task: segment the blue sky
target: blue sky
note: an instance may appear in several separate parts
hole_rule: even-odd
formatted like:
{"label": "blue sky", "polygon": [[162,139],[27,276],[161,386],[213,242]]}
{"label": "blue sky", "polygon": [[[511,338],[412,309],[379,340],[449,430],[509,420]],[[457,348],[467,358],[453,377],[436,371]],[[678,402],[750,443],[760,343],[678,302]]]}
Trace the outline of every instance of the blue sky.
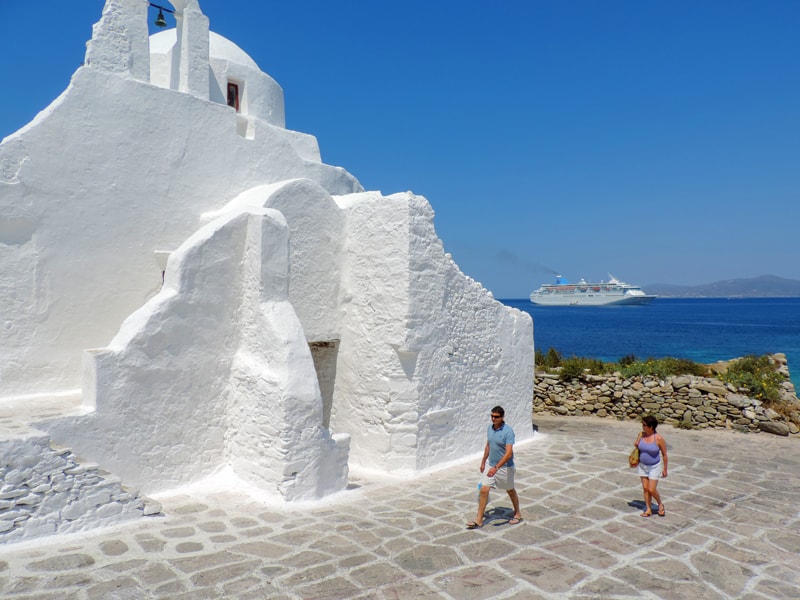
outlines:
{"label": "blue sky", "polygon": [[[462,270],[502,298],[524,297],[558,271],[569,278],[606,278],[609,271],[627,282],[693,284],[768,273],[800,280],[800,1],[667,0],[402,0],[297,0],[293,2],[199,0],[213,30],[237,43],[284,88],[288,127],[317,136],[325,162],[345,167],[367,188],[389,193],[411,190],[428,198],[436,212],[436,230]],[[60,93],[83,58],[93,23],[99,19],[104,0],[41,0],[34,4],[0,0],[0,81],[0,138],[20,128]]]}

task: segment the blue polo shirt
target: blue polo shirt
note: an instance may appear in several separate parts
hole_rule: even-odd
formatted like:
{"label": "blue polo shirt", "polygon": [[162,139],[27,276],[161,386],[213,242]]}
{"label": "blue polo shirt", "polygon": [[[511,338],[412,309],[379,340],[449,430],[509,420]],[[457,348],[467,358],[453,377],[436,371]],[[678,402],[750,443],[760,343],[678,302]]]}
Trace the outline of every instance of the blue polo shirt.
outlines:
{"label": "blue polo shirt", "polygon": [[[515,444],[515,438],[513,430],[507,423],[503,422],[503,425],[499,429],[495,430],[492,424],[488,426],[487,439],[490,451],[488,460],[491,467],[496,465],[502,458],[505,454],[507,444]],[[514,467],[513,453],[508,461],[503,466]]]}

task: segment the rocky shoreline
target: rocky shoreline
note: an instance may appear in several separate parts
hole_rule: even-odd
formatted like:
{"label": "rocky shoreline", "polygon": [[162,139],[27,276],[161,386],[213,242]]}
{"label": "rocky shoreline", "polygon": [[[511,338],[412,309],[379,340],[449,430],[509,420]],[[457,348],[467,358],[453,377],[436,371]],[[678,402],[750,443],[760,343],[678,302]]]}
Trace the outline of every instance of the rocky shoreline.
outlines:
{"label": "rocky shoreline", "polygon": [[[788,378],[789,372],[785,355],[775,353],[772,357],[788,380],[782,385],[781,398],[791,409],[782,414],[764,404],[761,400],[749,397],[741,390],[716,378],[685,375],[667,377],[663,379],[636,376],[625,379],[619,372],[609,375],[585,375],[579,379],[562,381],[558,373],[535,372],[533,413],[548,413],[565,416],[594,416],[621,420],[636,419],[645,414],[654,414],[661,422],[688,429],[720,428],[748,432],[765,432],[783,436],[800,437],[800,405],[793,385]],[[724,372],[727,363],[722,362],[710,366],[716,373]]]}

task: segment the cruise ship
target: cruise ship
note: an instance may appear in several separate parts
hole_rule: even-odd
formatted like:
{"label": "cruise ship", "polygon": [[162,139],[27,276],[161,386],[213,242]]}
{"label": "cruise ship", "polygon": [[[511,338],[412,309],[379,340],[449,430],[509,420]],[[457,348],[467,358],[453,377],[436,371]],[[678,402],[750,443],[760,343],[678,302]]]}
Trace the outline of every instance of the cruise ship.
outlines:
{"label": "cruise ship", "polygon": [[656,296],[647,294],[638,286],[627,284],[616,279],[613,275],[609,274],[609,282],[587,283],[583,278],[576,284],[571,284],[559,274],[554,284],[545,284],[530,294],[531,302],[538,305],[555,306],[595,306],[618,305],[640,305],[650,303]]}

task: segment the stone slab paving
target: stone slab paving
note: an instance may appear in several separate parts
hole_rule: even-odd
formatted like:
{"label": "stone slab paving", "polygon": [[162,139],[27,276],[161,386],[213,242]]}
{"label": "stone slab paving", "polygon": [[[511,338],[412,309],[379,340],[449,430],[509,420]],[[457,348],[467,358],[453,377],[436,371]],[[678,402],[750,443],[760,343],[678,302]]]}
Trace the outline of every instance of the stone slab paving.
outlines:
{"label": "stone slab paving", "polygon": [[800,590],[800,443],[793,439],[718,431],[689,431],[660,427],[669,445],[670,477],[659,484],[668,516],[643,519],[639,478],[627,466],[627,455],[639,424],[592,418],[536,416],[540,434],[517,448],[518,484],[525,519],[521,525],[507,525],[511,507],[505,494],[493,493],[485,527],[469,532],[463,524],[475,516],[478,459],[409,481],[353,480],[358,487],[320,505],[285,508],[239,493],[207,490],[161,498],[164,515],[84,534],[0,547],[0,598],[20,600],[209,599],[435,599],[638,598],[648,599],[797,598]]}

